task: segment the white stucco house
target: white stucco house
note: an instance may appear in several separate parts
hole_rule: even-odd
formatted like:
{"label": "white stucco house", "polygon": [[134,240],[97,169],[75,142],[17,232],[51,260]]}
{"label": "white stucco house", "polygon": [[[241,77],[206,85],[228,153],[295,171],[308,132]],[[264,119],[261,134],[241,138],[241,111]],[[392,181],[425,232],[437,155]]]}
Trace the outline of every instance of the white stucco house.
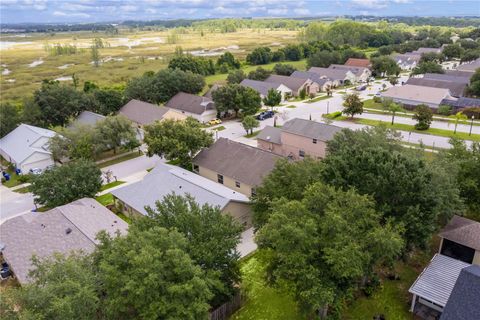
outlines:
{"label": "white stucco house", "polygon": [[54,161],[51,153],[48,148],[49,139],[57,134],[53,131],[25,124],[22,124],[12,131],[0,140],[0,155],[6,160],[13,164],[24,173],[27,173],[30,169],[37,168],[42,170],[54,164]]}

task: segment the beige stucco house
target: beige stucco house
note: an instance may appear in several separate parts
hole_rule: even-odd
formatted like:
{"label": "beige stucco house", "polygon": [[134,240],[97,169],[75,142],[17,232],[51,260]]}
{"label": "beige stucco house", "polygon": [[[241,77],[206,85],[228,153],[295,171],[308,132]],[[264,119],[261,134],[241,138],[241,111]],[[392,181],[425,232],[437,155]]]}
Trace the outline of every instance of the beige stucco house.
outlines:
{"label": "beige stucco house", "polygon": [[444,99],[452,99],[452,97],[449,89],[443,88],[429,87],[407,84],[405,85],[392,87],[381,93],[382,98],[390,98],[394,101],[402,104],[405,108],[412,109],[418,105],[424,104],[433,109],[438,109],[438,108]]}
{"label": "beige stucco house", "polygon": [[267,96],[269,90],[275,90],[281,94],[281,99],[283,103],[287,98],[293,94],[291,89],[282,84],[270,82],[261,81],[248,79],[244,79],[240,84],[241,86],[248,87],[258,92],[262,100]]}
{"label": "beige stucco house", "polygon": [[317,158],[324,158],[326,155],[327,141],[331,140],[334,136],[342,128],[308,120],[295,118],[285,123],[282,128],[277,128],[269,126],[265,127],[257,137],[257,144],[258,148],[283,156],[288,157],[295,160],[302,159],[306,156]]}
{"label": "beige stucco house", "polygon": [[320,89],[319,84],[315,82],[308,78],[299,78],[290,76],[276,75],[271,75],[264,81],[267,82],[279,84],[282,84],[292,90],[292,96],[299,96],[301,91],[305,89],[306,95],[319,93]]}
{"label": "beige stucco house", "polygon": [[276,163],[281,157],[270,152],[241,143],[224,138],[220,138],[211,146],[202,150],[193,160],[193,171],[204,177],[241,193],[249,197],[255,194],[256,187],[262,183],[263,179],[274,168]]}
{"label": "beige stucco house", "polygon": [[116,207],[127,215],[131,217],[147,215],[147,206],[155,210],[155,203],[162,200],[166,195],[173,194],[184,196],[188,195],[193,197],[199,205],[208,204],[221,209],[222,213],[231,215],[237,221],[247,228],[251,226],[251,209],[248,197],[241,193],[209,180],[199,175],[178,167],[164,164],[159,164],[148,174],[140,181],[112,191]]}

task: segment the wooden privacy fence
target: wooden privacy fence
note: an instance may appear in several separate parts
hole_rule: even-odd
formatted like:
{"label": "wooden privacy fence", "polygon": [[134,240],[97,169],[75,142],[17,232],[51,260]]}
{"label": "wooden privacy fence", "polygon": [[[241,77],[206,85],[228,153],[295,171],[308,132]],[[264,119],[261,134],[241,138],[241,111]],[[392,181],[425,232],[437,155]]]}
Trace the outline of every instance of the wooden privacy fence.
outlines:
{"label": "wooden privacy fence", "polygon": [[241,292],[237,292],[237,294],[230,300],[211,312],[210,313],[210,320],[225,320],[227,319],[241,307],[244,301],[244,298]]}

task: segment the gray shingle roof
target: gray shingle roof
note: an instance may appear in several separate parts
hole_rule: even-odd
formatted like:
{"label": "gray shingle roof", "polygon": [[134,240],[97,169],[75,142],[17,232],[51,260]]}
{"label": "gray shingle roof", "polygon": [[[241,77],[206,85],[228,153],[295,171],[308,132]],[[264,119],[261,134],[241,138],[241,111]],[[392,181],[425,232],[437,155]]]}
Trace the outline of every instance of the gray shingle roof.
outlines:
{"label": "gray shingle roof", "polygon": [[141,125],[147,125],[153,123],[153,122],[162,120],[164,115],[170,110],[168,108],[149,103],[134,99],[132,99],[118,111],[132,121]]}
{"label": "gray shingle roof", "polygon": [[295,118],[285,123],[281,129],[283,131],[294,134],[306,137],[323,141],[328,141],[332,139],[336,133],[341,131],[342,128],[335,126],[309,120]]}
{"label": "gray shingle roof", "polygon": [[469,79],[471,78],[472,74],[472,73],[467,71],[451,70],[445,70],[445,74],[448,75],[452,76],[463,77]]}
{"label": "gray shingle roof", "polygon": [[425,73],[423,78],[428,79],[433,79],[447,81],[455,82],[459,83],[463,83],[468,84],[469,82],[469,78],[462,76],[458,76],[447,74],[427,73]]}
{"label": "gray shingle roof", "polygon": [[214,102],[210,99],[205,97],[182,92],[179,92],[166,103],[166,107],[183,111],[201,115],[203,113],[208,110],[214,110]]}
{"label": "gray shingle roof", "polygon": [[25,124],[20,124],[20,125],[0,140],[0,149],[7,154],[17,163],[20,163],[36,152],[51,154],[51,152],[47,149],[46,145],[42,147],[33,147],[32,145],[41,138],[51,138],[57,134],[53,131],[49,130]]}
{"label": "gray shingle roof", "polygon": [[421,56],[420,54],[404,53],[406,54],[398,54],[393,56],[393,59],[398,63],[406,63],[411,64],[420,62]]}
{"label": "gray shingle roof", "polygon": [[463,269],[460,274],[451,293],[450,297],[442,313],[440,320],[467,320],[480,319],[480,266],[476,265],[472,265]]}
{"label": "gray shingle roof", "polygon": [[288,76],[278,75],[271,75],[264,81],[273,83],[282,84],[294,91],[298,91],[305,83],[307,79]]}
{"label": "gray shingle roof", "polygon": [[409,290],[409,292],[433,302],[441,306],[445,306],[462,269],[471,265],[470,264],[439,254],[435,254],[428,265],[418,277]]}
{"label": "gray shingle roof", "polygon": [[457,70],[462,71],[475,72],[476,69],[480,68],[480,58],[479,58],[474,61],[462,64],[457,67]]}
{"label": "gray shingle roof", "polygon": [[213,98],[212,93],[216,90],[222,86],[218,84],[213,84],[212,86],[203,96],[212,100]]}
{"label": "gray shingle roof", "polygon": [[[113,236],[117,230],[125,234],[128,224],[93,199],[89,198],[83,198],[66,205],[58,207],[43,213],[28,213],[5,221],[0,227],[0,242],[5,244],[3,255],[21,284],[29,282],[28,275],[31,268],[31,258],[34,254],[40,257],[47,257],[56,252],[67,254],[74,250],[82,250],[87,253],[92,251],[98,242],[95,237],[101,230],[105,230]],[[67,233],[68,228],[71,232]]]}
{"label": "gray shingle roof", "polygon": [[344,81],[347,76],[347,74],[349,70],[341,69],[333,69],[317,67],[311,67],[308,71],[308,72],[312,72],[317,74],[321,77],[327,78],[333,81],[337,80],[338,81],[339,80]]}
{"label": "gray shingle roof", "polygon": [[362,73],[366,70],[368,70],[368,68],[364,67],[358,67],[346,65],[335,64],[331,64],[329,67],[329,69],[334,69],[347,70],[358,76],[362,75]]}
{"label": "gray shingle roof", "polygon": [[277,144],[281,144],[281,134],[282,130],[283,129],[270,126],[266,126],[257,136],[257,140],[262,140],[270,142]]}
{"label": "gray shingle roof", "polygon": [[240,84],[240,85],[251,88],[258,92],[260,94],[264,96],[266,96],[269,90],[272,89],[278,90],[279,84],[277,83],[267,82],[248,79],[244,79]]}
{"label": "gray shingle roof", "polygon": [[327,82],[330,80],[324,78],[320,78],[320,77],[317,73],[305,71],[299,71],[297,70],[292,73],[290,77],[305,79],[309,79],[314,82],[315,82],[321,86],[322,86]]}
{"label": "gray shingle roof", "polygon": [[450,240],[468,247],[472,248],[476,250],[480,250],[480,223],[466,218],[455,215],[449,222],[442,230],[439,234],[440,237]]}
{"label": "gray shingle roof", "polygon": [[194,158],[193,163],[194,163],[228,177],[230,177],[242,183],[252,186],[260,185],[264,177],[274,168],[275,164],[281,157],[267,151],[241,143],[224,138],[220,138],[211,146],[203,150]]}
{"label": "gray shingle roof", "polygon": [[105,117],[105,116],[89,111],[82,111],[80,114],[69,127],[71,127],[77,124],[84,125],[88,125],[93,126],[98,122],[106,118]]}
{"label": "gray shingle roof", "polygon": [[458,97],[463,96],[465,90],[467,85],[465,83],[461,83],[449,81],[433,79],[425,78],[409,78],[406,83],[406,84],[422,86],[438,88],[442,88],[449,89],[452,95],[453,96]]}
{"label": "gray shingle roof", "polygon": [[248,198],[244,195],[196,174],[178,167],[164,164],[160,164],[140,181],[115,190],[111,192],[114,196],[144,215],[148,214],[144,207],[148,206],[154,208],[157,201],[162,201],[166,195],[174,193],[178,195],[191,194],[200,205],[207,204],[220,207],[222,210],[230,201],[245,202],[249,202]]}
{"label": "gray shingle roof", "polygon": [[391,87],[385,91],[381,93],[381,96],[394,99],[400,99],[412,101],[421,103],[425,103],[440,104],[442,100],[450,97],[450,92],[448,89],[429,87],[407,84],[404,85]]}

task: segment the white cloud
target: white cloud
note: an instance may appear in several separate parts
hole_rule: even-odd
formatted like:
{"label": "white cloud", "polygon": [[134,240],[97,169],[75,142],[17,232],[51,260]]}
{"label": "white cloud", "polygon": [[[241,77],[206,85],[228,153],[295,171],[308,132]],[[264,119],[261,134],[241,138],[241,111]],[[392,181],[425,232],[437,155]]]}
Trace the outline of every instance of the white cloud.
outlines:
{"label": "white cloud", "polygon": [[279,15],[277,16],[284,15],[285,15],[290,11],[286,8],[274,8],[272,9],[268,9],[267,12],[268,14],[276,16]]}
{"label": "white cloud", "polygon": [[53,14],[54,16],[61,17],[70,17],[85,18],[89,18],[90,16],[89,14],[83,13],[67,13],[60,11],[54,11]]}
{"label": "white cloud", "polygon": [[354,6],[358,8],[375,9],[379,9],[387,7],[387,2],[383,0],[352,0],[351,2]]}
{"label": "white cloud", "polygon": [[309,10],[305,8],[296,8],[295,10],[294,8],[294,13],[298,15],[308,15],[310,14],[310,10]]}
{"label": "white cloud", "polygon": [[138,7],[133,5],[122,5],[124,6],[120,6],[120,10],[127,12],[134,12],[138,10]]}

